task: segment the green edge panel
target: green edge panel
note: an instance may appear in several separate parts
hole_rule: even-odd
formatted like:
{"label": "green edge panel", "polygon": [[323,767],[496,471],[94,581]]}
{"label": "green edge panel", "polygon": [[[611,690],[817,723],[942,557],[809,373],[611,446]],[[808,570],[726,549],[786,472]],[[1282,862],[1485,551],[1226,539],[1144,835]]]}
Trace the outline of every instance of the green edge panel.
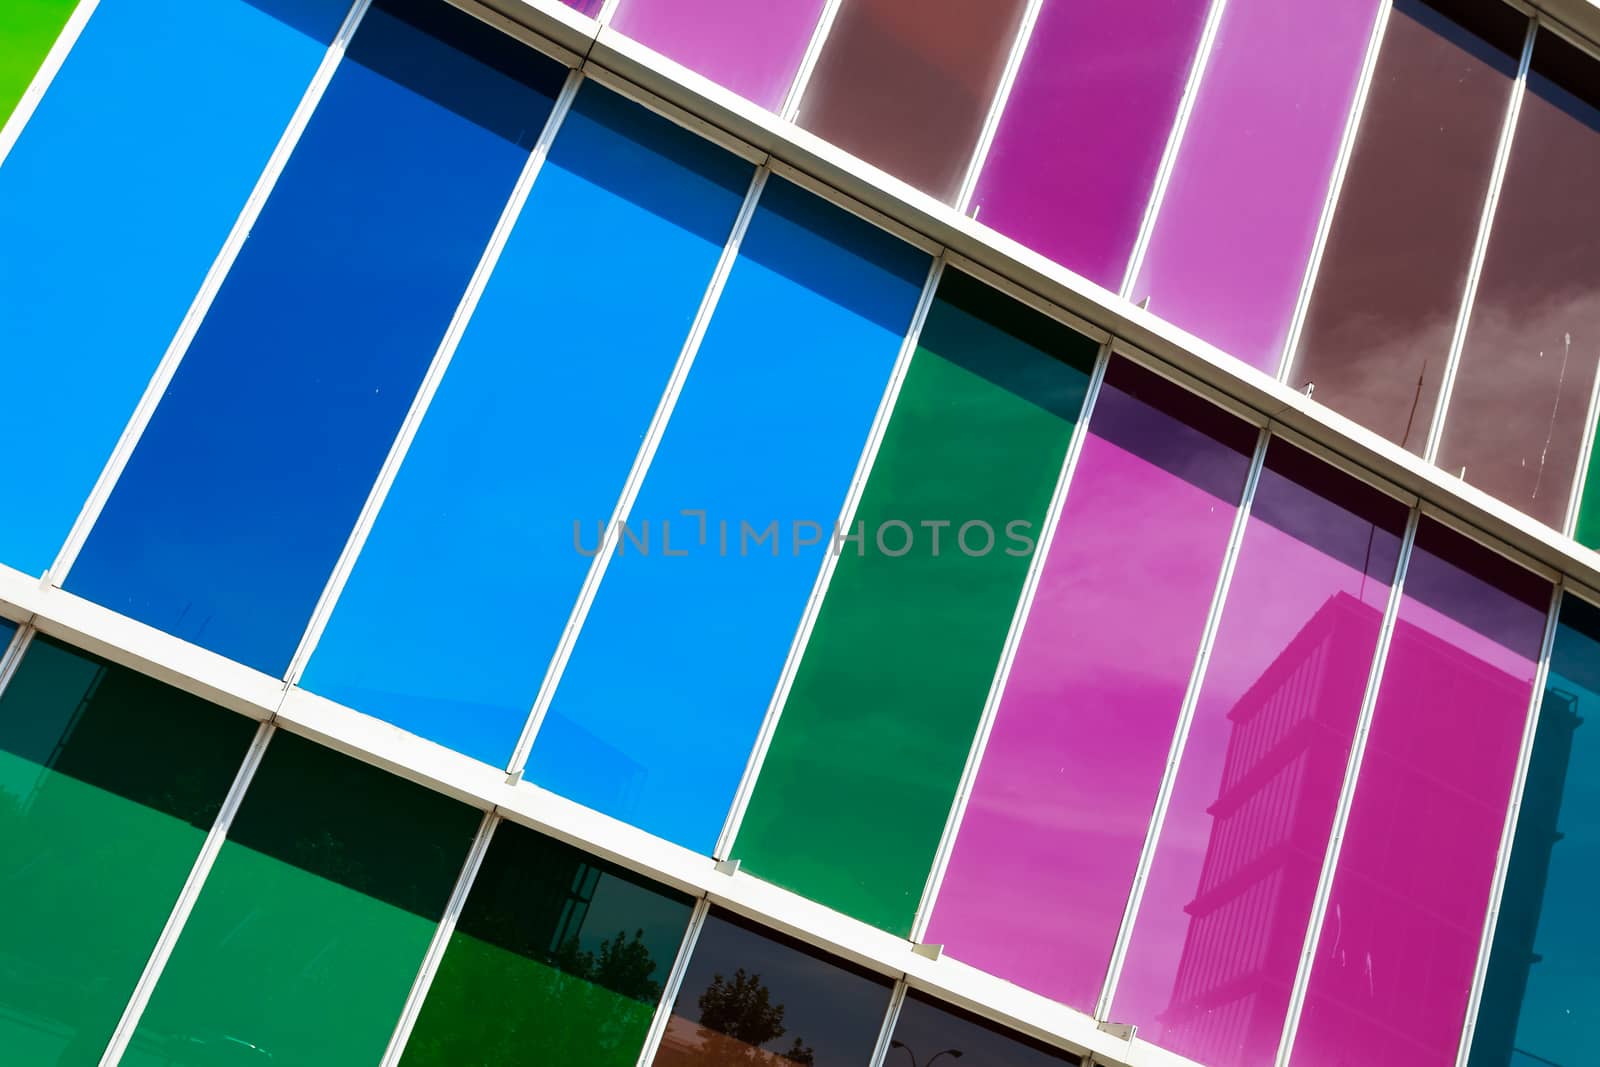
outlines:
{"label": "green edge panel", "polygon": [[401,1060],[405,1067],[526,1064],[541,1067],[632,1067],[637,1062],[666,980],[688,925],[693,901],[527,829],[502,823],[495,833]]}
{"label": "green edge panel", "polygon": [[253,722],[141,676],[39,637],[33,640],[0,701],[0,1027],[0,1063],[94,1067],[98,1063],[231,785],[256,728]]}
{"label": "green edge panel", "polygon": [[[939,287],[863,493],[855,521],[865,533],[859,545],[845,543],[764,762],[733,851],[747,871],[896,934],[907,935],[976,731],[1042,524],[1084,400],[1096,350],[1095,342],[952,270]],[[969,527],[964,548],[958,537],[964,523],[985,522],[994,535],[992,548],[982,526]]]}
{"label": "green edge panel", "polygon": [[274,736],[122,1061],[128,1067],[268,1063],[337,1067],[379,1063],[470,846],[481,812],[279,730]]}
{"label": "green edge panel", "polygon": [[1600,447],[1592,448],[1580,498],[1573,536],[1583,546],[1593,549],[1600,549]]}
{"label": "green edge panel", "polygon": [[23,95],[76,5],[76,0],[6,0],[0,7],[0,125],[8,119]]}

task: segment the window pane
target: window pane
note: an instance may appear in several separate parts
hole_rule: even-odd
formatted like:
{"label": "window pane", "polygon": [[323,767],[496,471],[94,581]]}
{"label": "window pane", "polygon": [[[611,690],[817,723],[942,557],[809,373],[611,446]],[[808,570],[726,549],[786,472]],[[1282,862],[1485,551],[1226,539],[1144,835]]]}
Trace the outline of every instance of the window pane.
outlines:
{"label": "window pane", "polygon": [[178,1064],[207,1067],[232,1058],[334,1067],[380,1060],[472,841],[480,812],[280,730],[273,738],[122,1061],[132,1067]]}
{"label": "window pane", "polygon": [[182,888],[256,730],[253,722],[147,678],[36,636],[0,701],[0,853],[6,860],[0,883],[0,1045],[9,1064],[97,1064]]}
{"label": "window pane", "polygon": [[[0,417],[16,440],[31,441],[33,461],[0,466],[0,498],[8,502],[6,523],[0,525],[0,561],[37,576],[50,566],[331,41],[349,4],[338,0],[102,0],[0,170],[0,350],[31,357],[0,360]],[[8,0],[2,20],[19,5]]]}
{"label": "window pane", "polygon": [[843,0],[803,97],[798,124],[938,199],[953,203],[967,170],[1018,30],[1025,3],[1021,0]]}
{"label": "window pane", "polygon": [[1125,906],[1250,463],[1257,431],[1180,388],[1119,359],[1113,361],[1091,417],[1085,441],[933,914],[928,941],[946,945],[949,955],[1082,1010],[1094,1008]]}
{"label": "window pane", "polygon": [[[605,576],[533,749],[527,775],[542,786],[696,850],[709,853],[720,832],[810,593],[930,265],[925,254],[785,181],[770,179],[628,522],[636,539],[655,538],[650,552],[625,539]],[[604,516],[585,517],[587,546]]]}
{"label": "window pane", "polygon": [[1600,748],[1593,726],[1596,702],[1600,700],[1600,609],[1567,595],[1561,609],[1529,772],[1521,807],[1471,1059],[1473,1067],[1522,1067],[1537,1063],[1580,1064],[1600,1061],[1600,1037],[1593,1025],[1593,1008],[1600,990],[1594,962],[1600,958],[1600,926],[1594,921],[1594,886],[1600,878]]}
{"label": "window pane", "polygon": [[817,1067],[855,1067],[870,1060],[891,997],[889,979],[859,970],[778,935],[767,933],[729,914],[713,910],[700,934],[654,1063],[657,1067],[684,1067],[750,1062]]}
{"label": "window pane", "polygon": [[6,43],[0,54],[0,125],[5,122],[28,87],[76,4],[76,0],[16,0],[5,13],[0,13],[0,39]]}
{"label": "window pane", "polygon": [[1284,3],[1280,0],[1229,0],[1132,295],[1156,313],[1269,374],[1276,374],[1329,188],[1330,180],[1379,5],[1375,0],[1334,3]]}
{"label": "window pane", "polygon": [[1594,176],[1600,173],[1600,62],[1548,32],[1538,38],[1455,385],[1438,460],[1440,466],[1553,527],[1563,526],[1583,444],[1600,345],[1600,203],[1594,195]]}
{"label": "window pane", "polygon": [[1281,441],[1273,441],[1259,483],[1110,1017],[1139,1027],[1141,1037],[1212,1067],[1243,1067],[1270,1062],[1276,1053],[1320,875],[1398,554],[1407,508]]}
{"label": "window pane", "polygon": [[1507,6],[1446,0],[1432,7],[1415,0],[1396,0],[1389,19],[1289,379],[1298,390],[1314,384],[1314,399],[1420,455],[1426,447],[1528,19]]}
{"label": "window pane", "polygon": [[814,32],[823,7],[823,0],[623,0],[612,23],[619,31],[773,112],[783,105]]}
{"label": "window pane", "polygon": [[1144,215],[1210,5],[1209,0],[1054,0],[1043,5],[978,183],[973,203],[978,220],[1111,290],[1119,289]]}
{"label": "window pane", "polygon": [[379,0],[369,12],[66,582],[71,591],[271,674],[283,673],[546,115],[563,74],[557,65],[439,0]]}
{"label": "window pane", "polygon": [[1531,574],[1431,521],[1423,521],[1406,574],[1403,599],[1386,665],[1293,1055],[1296,1066],[1336,1062],[1353,1047],[1374,1067],[1454,1065],[1526,717],[1551,588]]}
{"label": "window pane", "polygon": [[852,524],[866,530],[859,549],[844,546],[732,853],[753,873],[874,924],[907,936],[939,843],[1083,399],[1097,346],[1094,342],[952,270],[940,284]]}
{"label": "window pane", "polygon": [[[592,561],[574,549],[574,522],[592,529],[614,509],[749,184],[752,167],[598,85],[586,84],[569,113],[361,554],[305,675],[305,687],[493,764],[506,766]],[[450,627],[418,626],[416,608],[432,596],[441,566],[475,576],[455,588]]]}
{"label": "window pane", "polygon": [[959,1059],[964,1067],[1051,1067],[1064,1064],[1079,1065],[1079,1057],[1005,1031],[974,1016],[940,1004],[915,991],[908,991],[900,1010],[884,1067],[928,1067],[936,1056]]}
{"label": "window pane", "polygon": [[497,828],[401,1060],[408,1067],[458,1067],[465,1064],[543,1064],[594,1067],[634,1067],[687,927],[692,901],[527,829],[503,822]]}

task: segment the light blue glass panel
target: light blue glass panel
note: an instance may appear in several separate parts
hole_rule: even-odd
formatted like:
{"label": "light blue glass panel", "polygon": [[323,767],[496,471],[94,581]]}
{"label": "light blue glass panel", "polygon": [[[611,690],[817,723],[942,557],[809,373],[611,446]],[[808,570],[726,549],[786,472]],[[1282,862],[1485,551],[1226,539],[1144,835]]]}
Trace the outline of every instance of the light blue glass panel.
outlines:
{"label": "light blue glass panel", "polygon": [[1600,1062],[1600,1034],[1594,1025],[1600,996],[1600,924],[1594,900],[1595,885],[1600,882],[1600,649],[1600,608],[1567,594],[1561,608],[1544,695],[1470,1061],[1472,1067],[1574,1067]]}
{"label": "light blue glass panel", "polygon": [[[575,99],[302,681],[305,687],[490,763],[507,763],[591,561],[574,549],[574,523],[603,521],[613,510],[751,180],[752,166],[592,82]],[[451,626],[418,626],[416,608],[442,580],[451,583]]]}
{"label": "light blue glass panel", "polygon": [[66,582],[67,589],[270,674],[282,674],[545,119],[565,72],[556,64],[440,0],[378,0],[369,12]]}
{"label": "light blue glass panel", "polygon": [[[625,537],[622,554],[611,562],[534,748],[527,774],[537,783],[688,847],[709,852],[720,829],[801,616],[929,266],[927,256],[779,178],[769,183],[629,520],[636,538],[650,525],[650,555]],[[698,543],[698,522],[685,509],[706,511],[706,544]],[[775,522],[778,528],[757,545],[740,524],[759,535]],[[661,538],[668,522],[671,556]]]}
{"label": "light blue glass panel", "polygon": [[29,462],[0,465],[0,497],[7,519],[0,526],[0,562],[37,575],[50,565],[340,25],[349,0],[102,0],[0,170],[0,420],[14,440],[29,442]]}

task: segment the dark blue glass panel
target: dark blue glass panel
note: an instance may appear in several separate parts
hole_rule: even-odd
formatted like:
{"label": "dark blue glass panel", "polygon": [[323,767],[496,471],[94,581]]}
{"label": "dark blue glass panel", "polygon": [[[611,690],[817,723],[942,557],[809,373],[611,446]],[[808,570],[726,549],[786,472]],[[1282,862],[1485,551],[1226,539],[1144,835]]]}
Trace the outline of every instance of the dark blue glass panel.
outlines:
{"label": "dark blue glass panel", "polygon": [[441,1],[379,0],[365,20],[68,579],[67,589],[271,674],[282,674],[560,86],[561,68]]}
{"label": "dark blue glass panel", "polygon": [[[490,763],[506,765],[591,562],[574,548],[573,523],[592,526],[610,515],[673,368],[752,176],[752,166],[592,82],[576,97],[302,680],[306,687]],[[416,609],[442,572],[465,576],[453,594],[451,627],[417,626]]]}
{"label": "dark blue glass panel", "polygon": [[[629,541],[608,569],[532,753],[528,775],[539,784],[691,848],[709,852],[718,835],[806,603],[929,267],[925,254],[779,178],[767,187],[630,517],[630,529],[653,540],[646,556]],[[741,539],[742,523],[759,535],[775,522],[778,528],[759,544]],[[705,510],[708,536],[699,544],[697,522],[684,509]],[[661,540],[668,522],[672,556]],[[815,523],[793,537],[795,522]]]}
{"label": "dark blue glass panel", "polygon": [[1470,1060],[1472,1067],[1573,1067],[1600,1062],[1600,1033],[1595,1026],[1595,1005],[1600,1002],[1600,927],[1593,891],[1600,878],[1600,726],[1600,609],[1569,594],[1562,606],[1487,977]]}
{"label": "dark blue glass panel", "polygon": [[0,495],[7,518],[0,526],[0,561],[36,576],[49,567],[346,14],[349,0],[102,0],[0,169],[0,418],[15,441],[29,441],[29,462],[0,465]]}

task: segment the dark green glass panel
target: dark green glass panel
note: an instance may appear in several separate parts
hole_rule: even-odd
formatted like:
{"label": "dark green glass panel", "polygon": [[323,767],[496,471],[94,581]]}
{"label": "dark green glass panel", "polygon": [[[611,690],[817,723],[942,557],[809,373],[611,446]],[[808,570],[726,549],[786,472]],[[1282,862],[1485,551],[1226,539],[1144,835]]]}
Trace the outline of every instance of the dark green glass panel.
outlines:
{"label": "dark green glass panel", "polygon": [[128,1065],[290,1064],[347,1067],[380,1061],[482,815],[460,803],[281,731],[274,736],[122,1062]]}
{"label": "dark green glass panel", "polygon": [[41,637],[34,639],[0,701],[0,1024],[0,1061],[8,1065],[96,1065],[165,923],[256,730],[254,723],[123,668],[115,667]]}
{"label": "dark green glass panel", "polygon": [[418,1018],[402,1062],[408,1067],[497,1067],[523,1064],[541,1067],[632,1067],[637,1059],[688,922],[692,901],[521,826],[499,825]]}
{"label": "dark green glass panel", "polygon": [[26,90],[78,0],[7,0],[0,8],[0,124],[7,119]]}
{"label": "dark green glass panel", "polygon": [[1600,880],[1600,695],[1600,609],[1568,595],[1562,607],[1527,780],[1470,1060],[1472,1067],[1579,1067],[1600,1062],[1600,1032],[1596,1028],[1596,1004],[1600,1002],[1600,925],[1594,903],[1594,887]]}
{"label": "dark green glass panel", "polygon": [[1095,353],[1095,342],[953,271],[940,285],[855,516],[865,532],[860,547],[845,543],[733,849],[748,871],[892,932],[907,934],[941,835],[1084,396]]}

